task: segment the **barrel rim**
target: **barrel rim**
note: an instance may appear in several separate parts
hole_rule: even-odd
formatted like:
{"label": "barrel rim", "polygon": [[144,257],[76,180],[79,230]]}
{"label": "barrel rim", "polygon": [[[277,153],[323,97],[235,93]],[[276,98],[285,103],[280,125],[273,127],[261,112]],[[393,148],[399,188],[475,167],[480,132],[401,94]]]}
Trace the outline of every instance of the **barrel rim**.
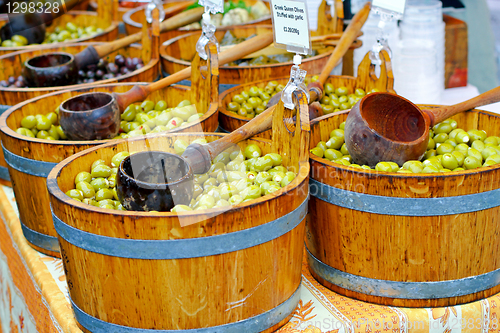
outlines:
{"label": "barrel rim", "polygon": [[[373,176],[406,179],[410,178],[429,179],[433,178],[444,179],[467,175],[480,174],[478,173],[489,172],[500,169],[500,164],[468,170],[457,172],[443,172],[437,173],[415,174],[391,172],[380,172],[373,170],[366,170],[331,162],[324,158],[321,158],[311,153],[309,155],[311,165],[311,169],[313,169],[313,165],[317,164],[321,167],[329,169],[339,170],[355,175],[367,174]],[[345,112],[341,113],[333,113],[311,120],[311,126],[313,126],[320,123],[320,121],[344,114],[349,112]],[[477,109],[472,109],[465,112],[472,112],[500,118],[498,113]],[[429,108],[436,108],[441,107],[444,105],[430,104],[416,104],[420,108],[426,107]],[[310,178],[317,180],[312,174]]]}
{"label": "barrel rim", "polygon": [[[47,178],[47,188],[50,196],[56,200],[75,209],[109,216],[136,217],[150,217],[154,218],[161,217],[171,217],[180,216],[199,217],[204,216],[208,219],[223,212],[236,211],[245,208],[250,208],[284,196],[291,191],[297,189],[309,179],[310,165],[307,161],[300,163],[300,168],[295,179],[285,187],[264,197],[252,200],[248,202],[232,206],[229,210],[224,207],[198,211],[173,213],[171,212],[150,212],[128,211],[119,211],[101,208],[79,202],[70,198],[62,191],[58,185],[58,179],[63,168],[77,159],[86,155],[90,154],[99,149],[111,148],[126,139],[122,139],[93,147],[79,152],[72,155],[60,162],[52,169]],[[216,133],[195,133],[159,133],[152,138],[156,139],[167,136],[198,136],[203,135],[218,136],[222,137],[228,135],[223,133]],[[259,141],[271,145],[272,141],[258,137],[254,137],[246,140]],[[139,136],[138,138],[128,139],[130,141],[137,141],[145,139]]]}
{"label": "barrel rim", "polygon": [[[112,21],[110,25],[102,32],[91,36],[86,38],[80,38],[72,40],[68,42],[60,42],[52,44],[47,44],[47,45],[63,47],[73,43],[84,42],[91,42],[97,38],[102,37],[111,33],[115,30],[119,30],[119,21]],[[19,51],[29,51],[39,49],[41,45],[25,45],[27,46],[7,47],[0,47],[0,54],[3,52],[7,52],[11,53]],[[96,21],[98,19],[97,12],[77,10],[78,11],[70,11],[65,13],[74,16],[84,16],[95,17]],[[2,20],[1,16],[0,20]]]}
{"label": "barrel rim", "polygon": [[[174,43],[183,38],[194,35],[198,34],[202,31],[195,30],[197,31],[187,33],[170,39],[164,42],[160,46],[160,57],[162,61],[164,60],[169,61],[173,63],[182,65],[186,66],[190,66],[190,62],[175,58],[170,55],[166,53],[166,48],[170,45]],[[241,70],[257,70],[261,68],[267,69],[265,68],[289,67],[293,65],[293,61],[287,62],[282,62],[275,64],[269,64],[254,66],[231,66],[225,65],[220,67],[218,71]],[[302,61],[303,64],[324,58],[328,58],[333,52],[334,48],[333,46],[331,50],[303,60]],[[272,25],[266,25],[241,26],[236,25],[231,29],[226,30],[242,29],[257,28],[255,27],[264,28],[270,28],[272,31]],[[216,30],[219,31],[227,31],[225,30]]]}
{"label": "barrel rim", "polygon": [[[140,5],[142,6],[138,6],[128,9],[122,16],[122,20],[126,27],[128,25],[138,29],[142,29],[142,23],[140,23],[131,19],[131,16],[141,9],[143,10],[148,6],[146,5]],[[190,0],[184,0],[182,1],[174,1],[179,3],[184,2],[194,2]],[[164,8],[167,3],[163,1]],[[127,34],[129,34],[128,31]]]}
{"label": "barrel rim", "polygon": [[[141,10],[145,9],[147,5],[144,5],[133,8],[125,13],[122,17],[122,19],[126,27],[128,25],[135,28],[140,29],[142,28],[142,23],[140,23],[131,19],[131,15]],[[234,25],[221,27],[217,27],[217,31],[223,30],[230,30],[241,26],[254,24],[265,21],[271,19],[271,15],[269,15],[260,18],[260,19],[250,21],[240,25]],[[192,31],[201,32],[201,29],[192,29],[188,30],[183,30],[188,32]],[[269,3],[269,0],[262,0],[266,3]],[[181,27],[177,30],[183,31]]]}
{"label": "barrel rim", "polygon": [[[3,114],[0,115],[0,134],[8,136],[17,140],[32,142],[40,144],[46,144],[60,146],[78,146],[99,145],[104,143],[117,141],[121,139],[113,139],[93,141],[87,141],[49,140],[36,138],[32,138],[27,136],[21,135],[16,132],[7,125],[7,120],[12,114],[28,104],[41,100],[47,97],[51,97],[69,92],[76,91],[95,89],[99,88],[114,87],[130,86],[131,88],[136,85],[148,85],[148,82],[127,82],[119,83],[115,82],[115,83],[91,86],[81,87],[74,89],[59,90],[48,94],[38,96],[15,105],[6,110]],[[218,109],[218,103],[210,103],[207,112],[199,120],[200,123],[217,113]],[[165,88],[164,89],[172,88],[186,91],[191,89],[190,87],[176,84]],[[186,128],[178,127],[167,132],[170,133],[175,133],[185,129]]]}
{"label": "barrel rim", "polygon": [[[160,59],[152,59],[140,69],[118,77],[91,83],[87,83],[64,86],[44,87],[38,88],[28,87],[18,88],[0,87],[0,93],[5,92],[13,93],[34,92],[49,92],[75,89],[89,87],[93,87],[100,85],[120,82],[126,79],[130,79],[140,74],[153,69],[159,63]],[[32,48],[18,51],[6,54],[0,55],[0,61],[7,58],[17,57],[24,53],[40,50],[47,50],[54,49],[59,52],[61,48],[97,45],[102,44],[106,42],[86,42],[84,43],[74,43],[57,46],[50,46],[41,48]],[[124,48],[133,48],[140,49],[143,47],[139,44],[132,44]]]}

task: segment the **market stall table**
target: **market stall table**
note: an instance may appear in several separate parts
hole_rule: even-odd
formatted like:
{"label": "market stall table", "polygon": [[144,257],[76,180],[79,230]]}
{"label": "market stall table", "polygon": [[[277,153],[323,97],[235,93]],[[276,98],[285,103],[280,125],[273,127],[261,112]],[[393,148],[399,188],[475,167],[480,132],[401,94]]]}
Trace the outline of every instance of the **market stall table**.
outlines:
{"label": "market stall table", "polygon": [[[458,306],[442,308],[402,308],[383,306],[362,302],[339,295],[323,287],[311,276],[304,259],[302,274],[301,299],[291,321],[276,332],[283,333],[346,333],[367,332],[450,333],[467,332],[474,333],[499,332],[500,316],[500,294],[479,301]],[[2,186],[0,190],[0,210],[2,221],[0,228],[0,322],[3,332],[81,332],[76,322],[70,305],[67,286],[62,261],[42,254],[32,249],[23,237],[14,196],[11,188]]]}

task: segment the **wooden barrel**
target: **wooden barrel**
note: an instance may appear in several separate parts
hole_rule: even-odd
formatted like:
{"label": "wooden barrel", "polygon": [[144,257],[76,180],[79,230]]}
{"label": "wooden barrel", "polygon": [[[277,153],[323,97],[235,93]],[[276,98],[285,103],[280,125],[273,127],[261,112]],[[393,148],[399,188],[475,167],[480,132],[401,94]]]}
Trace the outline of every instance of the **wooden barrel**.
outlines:
{"label": "wooden barrel", "polygon": [[[118,54],[128,57],[138,57],[143,59],[145,65],[140,69],[118,77],[110,79],[97,81],[93,83],[88,83],[64,86],[36,88],[16,88],[0,87],[0,104],[7,105],[14,105],[23,101],[46,94],[53,92],[71,89],[76,89],[117,82],[151,82],[157,79],[161,75],[160,70],[160,66],[158,58],[152,58],[148,59],[143,53],[143,48],[139,45],[135,44],[124,48],[109,55],[106,59],[113,59]],[[49,52],[55,52],[60,51],[75,54],[84,49],[92,43],[77,43],[53,48],[14,52],[0,57],[0,80],[6,80],[11,76],[17,76],[21,75],[24,62],[26,59]]]}
{"label": "wooden barrel", "polygon": [[[3,114],[0,118],[0,127],[3,151],[20,214],[20,218],[24,234],[29,243],[39,251],[59,258],[59,248],[49,208],[49,198],[46,186],[46,178],[52,168],[67,157],[75,153],[111,141],[109,140],[83,141],[64,141],[44,140],[20,135],[15,132],[21,121],[25,116],[51,112],[65,100],[73,96],[92,91],[125,92],[133,87],[135,83],[120,83],[55,92],[44,96],[40,96],[16,105]],[[194,101],[199,111],[205,113],[199,123],[195,122],[188,126],[174,129],[168,132],[195,132],[203,131],[212,132],[216,130],[218,125],[217,102],[217,93],[207,93],[201,89],[201,84],[207,84],[206,90],[213,86],[218,87],[210,79],[205,80],[199,79],[200,88],[193,88],[177,85],[171,86],[155,92],[147,97],[153,101],[165,100],[168,105],[176,105],[186,99]],[[214,99],[207,99],[210,94]]]}
{"label": "wooden barrel", "polygon": [[[253,66],[231,66],[225,65],[220,67],[219,74],[221,86],[219,91],[223,92],[239,84],[273,78],[278,78],[290,75],[290,69],[293,64],[292,61],[279,63]],[[192,32],[175,37],[163,43],[160,48],[160,54],[162,65],[162,70],[167,74],[172,74],[190,66],[191,61],[197,53],[196,48],[196,44],[201,35],[201,32]],[[303,59],[300,67],[310,73],[319,73],[327,62],[334,48],[333,46],[323,46],[318,47],[319,54],[310,58]],[[267,33],[272,31],[272,25],[255,25],[253,26],[236,27],[230,31],[237,37],[248,37],[257,34]],[[215,31],[215,36],[220,42],[227,31]],[[361,43],[354,43],[352,47],[359,47]]]}
{"label": "wooden barrel", "polygon": [[[382,52],[381,57],[382,61],[381,70],[379,77],[375,76],[375,67],[371,63],[368,52],[358,67],[358,77],[344,76],[330,76],[325,83],[331,83],[336,87],[346,86],[351,93],[357,88],[361,88],[365,90],[369,90],[376,88],[382,91],[394,92],[393,87],[393,78],[392,69],[389,56],[386,52]],[[264,88],[271,79],[266,79],[260,81],[243,84],[224,91],[220,94],[219,113],[219,124],[221,132],[231,132],[247,123],[249,119],[227,110],[227,104],[232,101],[233,96],[238,94],[246,90],[253,86],[260,88]],[[289,81],[289,76],[274,79],[284,86]],[[270,130],[260,134],[259,137],[270,138]],[[311,72],[307,74],[316,74],[321,71]],[[220,71],[222,74],[222,67]]]}
{"label": "wooden barrel", "polygon": [[[62,43],[48,44],[54,47],[59,47],[68,43],[87,42],[102,42],[115,40],[118,36],[118,25],[119,23],[118,16],[114,14],[118,5],[118,0],[99,0],[101,9],[97,10],[97,12],[91,12],[83,10],[72,10],[60,16],[53,20],[51,25],[46,30],[46,34],[49,34],[57,27],[65,26],[69,21],[79,26],[94,26],[103,29],[103,32],[91,36],[86,38],[81,38]],[[29,46],[15,47],[0,47],[0,55],[6,54],[19,51],[27,51],[39,49],[42,45],[27,45]],[[0,27],[8,23],[9,21],[7,16],[0,16]]]}
{"label": "wooden barrel", "polygon": [[[142,27],[141,19],[145,16],[145,11],[146,5],[132,9],[123,15],[123,20],[127,34],[132,34],[140,30]],[[160,35],[160,41],[162,43],[172,38],[191,32],[195,32],[201,35],[201,29],[192,29],[180,28],[175,30],[164,32]],[[222,26],[217,28],[217,30],[225,31],[234,29],[238,27],[249,25],[271,24],[271,16],[269,15],[256,20],[253,20],[240,25]],[[192,3],[192,1],[168,1],[164,2],[164,8],[182,5],[182,3]],[[254,4],[257,0],[242,0],[248,5]],[[264,0],[264,1],[269,8],[269,1]],[[176,15],[174,14],[169,16]]]}
{"label": "wooden barrel", "polygon": [[[103,209],[83,204],[69,198],[64,193],[74,185],[74,178],[79,171],[89,169],[94,159],[103,159],[109,163],[113,155],[120,151],[173,150],[174,141],[179,138],[190,142],[200,137],[200,133],[163,135],[143,140],[119,141],[84,151],[65,160],[53,169],[47,180],[54,221],[58,235],[73,308],[77,320],[85,332],[129,332],[146,329],[162,332],[272,332],[289,321],[299,300],[305,217],[307,213],[308,183],[308,152],[296,145],[308,142],[308,120],[304,129],[298,124],[292,136],[286,131],[288,139],[281,135],[271,141],[259,138],[240,143],[241,148],[251,143],[259,146],[264,154],[272,151],[290,157],[294,148],[296,163],[282,163],[298,171],[298,176],[285,188],[266,196],[222,210],[218,208],[177,214],[169,212],[126,212]],[[180,227],[180,218],[197,219],[198,223]],[[217,139],[225,134],[204,134],[208,142]],[[284,129],[283,117],[279,118]]]}
{"label": "wooden barrel", "polygon": [[[449,306],[478,300],[500,292],[500,165],[465,171],[434,174],[379,173],[336,164],[311,154],[310,201],[309,205],[310,217],[306,231],[307,256],[311,273],[321,283],[335,292],[368,302],[407,307],[436,307]],[[459,129],[483,129],[490,135],[500,135],[500,115],[478,110],[472,110],[453,117],[458,123]],[[328,139],[330,131],[337,127],[348,115],[329,115],[312,121],[311,148],[321,140]]]}

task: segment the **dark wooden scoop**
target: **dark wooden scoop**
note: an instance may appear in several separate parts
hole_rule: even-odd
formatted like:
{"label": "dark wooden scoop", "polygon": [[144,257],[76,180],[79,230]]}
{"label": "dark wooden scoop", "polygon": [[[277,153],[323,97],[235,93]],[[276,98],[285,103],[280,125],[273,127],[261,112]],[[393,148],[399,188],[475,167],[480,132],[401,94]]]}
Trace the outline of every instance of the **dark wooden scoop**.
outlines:
{"label": "dark wooden scoop", "polygon": [[[107,55],[133,43],[141,41],[142,35],[142,31],[115,41],[98,45],[90,45],[82,51],[75,55],[67,53],[62,57],[60,52],[49,53],[34,57],[25,61],[23,72],[24,79],[30,87],[44,87],[61,86],[75,84],[78,78],[77,71],[89,65],[98,63],[100,59]],[[202,8],[196,8],[180,13],[164,21],[160,25],[160,32],[170,31],[186,25],[201,19],[204,9]]]}
{"label": "dark wooden scoop", "polygon": [[[335,48],[321,72],[317,81],[309,84],[308,88],[310,96],[309,102],[312,103],[321,99],[323,92],[323,87],[331,72],[338,64],[349,49],[358,36],[369,15],[371,8],[371,3],[367,2],[362,9],[358,11],[342,34]],[[311,119],[318,117],[323,115],[322,109],[314,106],[311,110],[310,115]],[[276,105],[281,98],[283,92],[279,92],[270,99],[268,103],[269,106]]]}
{"label": "dark wooden scoop", "polygon": [[168,211],[178,204],[189,205],[193,192],[193,182],[194,174],[200,174],[208,171],[214,158],[223,151],[237,143],[272,128],[272,117],[275,105],[265,111],[237,130],[226,136],[207,144],[190,144],[181,157],[171,153],[155,151],[136,153],[124,159],[120,164],[117,175],[117,192],[119,200],[127,210],[146,211]]}
{"label": "dark wooden scoop", "polygon": [[[181,80],[189,78],[191,74],[191,66],[176,73],[156,82],[151,83],[147,85],[137,85],[125,93],[88,93],[73,97],[65,101],[60,105],[59,114],[59,121],[63,130],[70,139],[75,140],[100,140],[114,137],[118,133],[120,121],[120,115],[125,109],[129,105],[143,100],[154,91],[164,88]],[[268,33],[254,37],[231,48],[219,54],[219,66],[239,59],[247,54],[254,52],[272,43],[273,39],[273,33]]]}
{"label": "dark wooden scoop", "polygon": [[500,101],[500,86],[473,98],[457,104],[434,109],[422,110],[410,101],[398,95],[382,92],[369,94],[362,98],[350,111],[345,124],[345,142],[348,150],[354,162],[361,165],[365,164],[373,167],[380,161],[392,161],[401,166],[408,160],[420,160],[425,153],[429,139],[429,129],[436,124],[458,113],[482,106]]}

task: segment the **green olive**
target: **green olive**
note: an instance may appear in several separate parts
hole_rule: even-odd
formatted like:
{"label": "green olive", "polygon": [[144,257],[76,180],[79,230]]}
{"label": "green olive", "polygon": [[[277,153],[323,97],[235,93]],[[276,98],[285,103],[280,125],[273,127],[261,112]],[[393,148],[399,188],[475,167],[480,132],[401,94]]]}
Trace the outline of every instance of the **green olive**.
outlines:
{"label": "green olive", "polygon": [[266,156],[258,158],[253,165],[253,166],[257,172],[267,171],[273,167],[273,159],[270,157],[266,155]]}
{"label": "green olive", "polygon": [[435,134],[444,133],[448,134],[449,133],[452,131],[452,127],[451,124],[442,122],[437,124],[433,127],[433,130]]}
{"label": "green olive", "polygon": [[[476,140],[474,140],[471,144],[471,148],[478,150],[480,152],[481,152],[485,149],[485,145],[483,141],[478,139]],[[472,139],[472,136],[471,137]]]}
{"label": "green olive", "polygon": [[464,168],[468,170],[477,168],[481,167],[482,164],[480,160],[473,156],[467,156],[465,159],[463,164]]}
{"label": "green olive", "polygon": [[335,149],[327,149],[326,151],[325,149],[324,156],[325,158],[331,161],[341,158],[343,156],[342,152],[339,151]]}
{"label": "green olive", "polygon": [[284,187],[291,183],[296,177],[296,174],[293,172],[288,172],[284,175],[286,176],[281,180],[280,185],[282,187]]}
{"label": "green olive", "polygon": [[21,120],[21,126],[27,129],[33,129],[37,125],[37,121],[35,117],[35,116],[30,115],[25,117]]}
{"label": "green olive", "polygon": [[114,197],[113,191],[110,189],[106,188],[102,188],[95,193],[95,199],[98,201],[106,199],[113,199]]}
{"label": "green olive", "polygon": [[93,178],[97,178],[101,177],[106,178],[110,176],[111,174],[111,168],[108,166],[104,164],[100,164],[92,168],[91,175]]}
{"label": "green olive", "polygon": [[326,145],[328,149],[334,149],[339,150],[342,146],[344,143],[344,138],[342,137],[336,136],[332,136],[326,143]]}
{"label": "green olive", "polygon": [[251,144],[244,148],[244,153],[243,153],[246,158],[251,159],[249,158],[260,157],[262,153],[262,152],[259,146],[255,144]]}
{"label": "green olive", "polygon": [[485,131],[474,129],[470,130],[466,133],[469,135],[471,141],[480,140],[480,141],[484,141],[487,137],[487,135]]}
{"label": "green olive", "polygon": [[85,181],[81,181],[76,184],[76,189],[81,191],[83,195],[83,197],[87,198],[91,198],[94,197],[95,193],[95,191],[93,187],[90,183]]}
{"label": "green olive", "polygon": [[447,133],[436,133],[433,138],[436,143],[444,143],[449,138]]}
{"label": "green olive", "polygon": [[67,190],[66,195],[74,199],[80,200],[79,201],[83,200],[83,194],[80,190],[76,189],[72,189],[68,191]]}
{"label": "green olive", "polygon": [[188,206],[184,205],[175,205],[171,210],[171,212],[177,213],[182,212],[192,211],[193,209]]}
{"label": "green olive", "polygon": [[36,128],[39,130],[49,130],[52,124],[50,120],[45,116],[42,115],[38,120],[37,123]]}
{"label": "green olive", "polygon": [[335,89],[335,94],[339,96],[346,96],[348,93],[348,88],[346,87],[337,87],[339,88]]}
{"label": "green olive", "polygon": [[78,173],[76,177],[75,178],[75,185],[80,182],[85,182],[90,183],[92,179],[91,175],[89,172],[83,171],[79,173]]}
{"label": "green olive", "polygon": [[466,156],[463,152],[455,150],[451,153],[456,159],[459,166],[462,166]]}
{"label": "green olive", "polygon": [[109,184],[106,178],[100,177],[92,180],[91,179],[90,186],[91,184],[96,192],[100,190],[101,189],[108,188],[109,186]]}
{"label": "green olive", "polygon": [[444,168],[452,170],[460,166],[455,156],[451,153],[444,153],[442,159],[442,165]]}
{"label": "green olive", "polygon": [[322,148],[319,147],[315,147],[311,149],[310,152],[311,153],[314,155],[315,155],[320,158],[322,158],[324,156],[324,152]]}
{"label": "green olive", "polygon": [[424,168],[424,165],[419,161],[412,160],[405,162],[402,167],[407,170],[411,171],[413,173],[421,173]]}
{"label": "green olive", "polygon": [[453,152],[455,149],[455,147],[448,143],[441,143],[436,149],[437,154],[442,155],[444,154]]}

